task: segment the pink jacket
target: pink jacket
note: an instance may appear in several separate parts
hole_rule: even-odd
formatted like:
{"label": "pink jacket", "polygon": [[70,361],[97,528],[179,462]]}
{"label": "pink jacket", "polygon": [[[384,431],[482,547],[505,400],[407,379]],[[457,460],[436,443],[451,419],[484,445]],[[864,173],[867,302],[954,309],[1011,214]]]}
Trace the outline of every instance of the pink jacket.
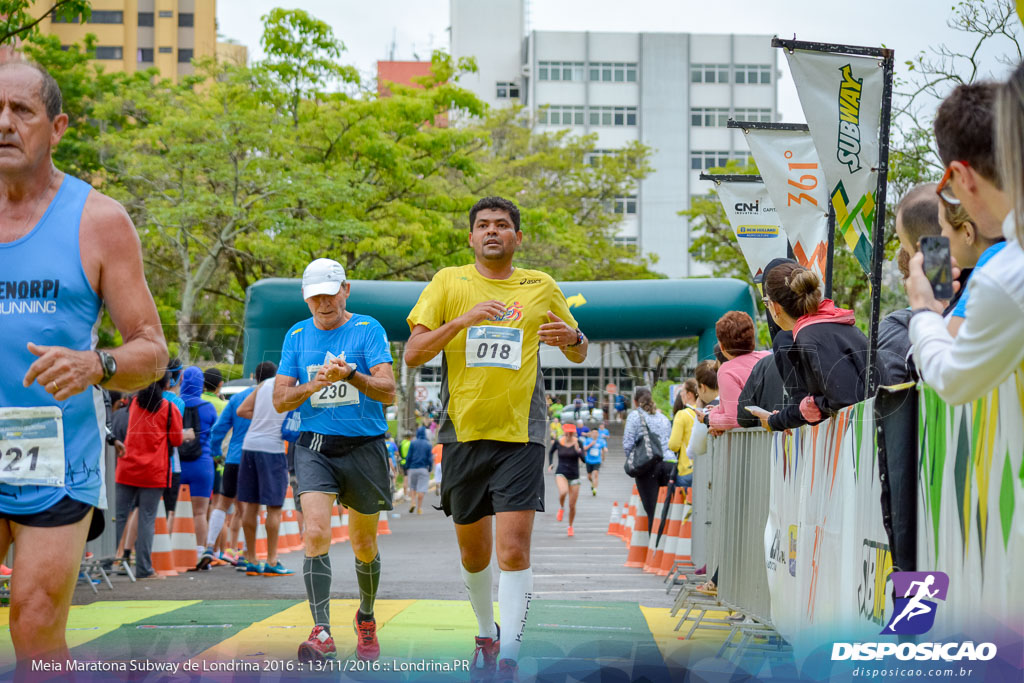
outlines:
{"label": "pink jacket", "polygon": [[738,428],[739,424],[736,419],[739,396],[755,364],[762,358],[771,352],[765,351],[755,351],[727,361],[720,366],[718,373],[718,380],[720,404],[712,409],[709,415],[709,424],[712,429],[728,430]]}

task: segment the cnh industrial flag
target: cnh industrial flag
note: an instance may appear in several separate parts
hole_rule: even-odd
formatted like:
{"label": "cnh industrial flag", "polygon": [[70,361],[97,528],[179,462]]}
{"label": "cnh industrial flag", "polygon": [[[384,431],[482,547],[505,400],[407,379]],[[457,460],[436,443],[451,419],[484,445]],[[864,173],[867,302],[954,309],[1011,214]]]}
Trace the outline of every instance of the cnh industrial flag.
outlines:
{"label": "cnh industrial flag", "polygon": [[777,211],[779,221],[788,237],[795,259],[802,265],[816,272],[824,282],[828,248],[828,189],[810,133],[805,130],[778,130],[750,129],[744,132],[768,194]]}
{"label": "cnh industrial flag", "polygon": [[719,197],[752,276],[756,277],[773,258],[786,258],[788,252],[786,232],[780,226],[777,213],[762,182],[733,182],[719,181],[716,186]]}
{"label": "cnh industrial flag", "polygon": [[877,168],[879,161],[879,129],[884,76],[879,58],[862,57],[802,50],[786,51],[793,77],[830,192],[830,197],[836,213],[836,231],[850,247],[866,273],[871,273],[872,236],[876,207]]}

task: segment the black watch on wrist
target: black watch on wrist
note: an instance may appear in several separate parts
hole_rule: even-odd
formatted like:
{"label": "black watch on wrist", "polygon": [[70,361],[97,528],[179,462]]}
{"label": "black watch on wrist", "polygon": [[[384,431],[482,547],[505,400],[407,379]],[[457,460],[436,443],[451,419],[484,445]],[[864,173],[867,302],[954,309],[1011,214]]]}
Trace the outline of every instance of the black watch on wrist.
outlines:
{"label": "black watch on wrist", "polygon": [[342,381],[348,381],[355,375],[357,371],[357,367],[353,365],[351,371],[347,376],[342,379]]}
{"label": "black watch on wrist", "polygon": [[102,367],[103,375],[100,384],[105,384],[114,376],[117,370],[117,363],[115,358],[110,354],[101,350],[95,350],[95,352],[98,356]]}
{"label": "black watch on wrist", "polygon": [[575,342],[571,344],[568,344],[566,348],[571,348],[580,346],[584,342],[585,337],[581,331],[577,327],[575,330],[577,337]]}

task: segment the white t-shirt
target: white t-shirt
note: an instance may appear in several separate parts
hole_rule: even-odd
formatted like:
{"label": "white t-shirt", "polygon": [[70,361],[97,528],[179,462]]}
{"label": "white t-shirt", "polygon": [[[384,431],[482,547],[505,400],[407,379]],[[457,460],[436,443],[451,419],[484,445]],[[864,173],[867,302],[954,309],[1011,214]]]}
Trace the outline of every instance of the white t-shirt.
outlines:
{"label": "white t-shirt", "polygon": [[273,390],[274,378],[272,377],[259,384],[255,392],[255,401],[253,417],[243,442],[242,450],[272,453],[285,453],[285,446],[281,433],[282,425],[287,413],[278,413],[275,409],[273,403]]}

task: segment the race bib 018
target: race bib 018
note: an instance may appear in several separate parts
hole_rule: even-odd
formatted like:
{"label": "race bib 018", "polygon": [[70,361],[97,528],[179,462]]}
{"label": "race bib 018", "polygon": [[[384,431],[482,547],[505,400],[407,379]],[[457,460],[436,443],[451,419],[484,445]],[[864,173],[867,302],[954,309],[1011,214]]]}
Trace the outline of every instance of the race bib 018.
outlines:
{"label": "race bib 018", "polygon": [[522,361],[523,329],[494,326],[474,326],[467,329],[466,346],[466,367],[496,367],[514,370],[520,370]]}
{"label": "race bib 018", "polygon": [[29,408],[0,408],[0,483],[17,486],[29,485],[63,487],[65,482],[65,461],[62,416],[60,409],[54,406]]}

